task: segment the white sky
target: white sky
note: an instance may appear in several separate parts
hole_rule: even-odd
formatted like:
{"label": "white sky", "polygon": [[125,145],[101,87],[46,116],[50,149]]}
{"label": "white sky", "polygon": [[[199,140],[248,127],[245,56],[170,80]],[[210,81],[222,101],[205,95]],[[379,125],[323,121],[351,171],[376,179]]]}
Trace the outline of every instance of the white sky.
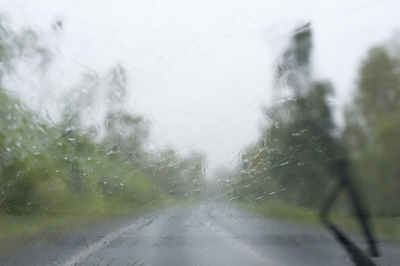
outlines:
{"label": "white sky", "polygon": [[291,30],[302,22],[311,21],[314,27],[314,70],[317,76],[330,79],[338,90],[334,105],[339,107],[349,98],[354,85],[360,60],[368,48],[389,38],[396,28],[400,29],[400,1],[364,1],[340,0],[332,1],[300,0],[296,1],[274,0],[265,1],[257,0],[115,0],[111,1],[69,0],[1,0],[0,12],[6,15],[14,27],[31,27],[42,32],[44,36],[51,36],[51,26],[58,18],[64,22],[62,32],[49,39],[58,47],[60,64],[58,69],[52,72],[54,91],[41,89],[40,82],[16,89],[29,103],[40,102],[44,94],[50,98],[71,86],[70,82],[81,71],[83,66],[102,73],[118,62],[128,69],[130,82],[129,107],[151,119],[153,140],[156,144],[170,145],[182,151],[193,149],[205,152],[212,168],[219,164],[227,165],[233,162],[240,150],[256,138],[261,117],[261,107],[268,103],[272,92],[273,64],[280,52],[284,49]]}

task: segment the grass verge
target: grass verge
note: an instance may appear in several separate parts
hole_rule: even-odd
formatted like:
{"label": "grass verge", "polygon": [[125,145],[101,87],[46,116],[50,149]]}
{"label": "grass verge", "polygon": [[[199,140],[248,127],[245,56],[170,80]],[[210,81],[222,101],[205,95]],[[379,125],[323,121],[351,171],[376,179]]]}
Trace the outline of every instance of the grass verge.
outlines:
{"label": "grass verge", "polygon": [[12,215],[4,213],[0,213],[0,242],[5,242],[12,239],[29,239],[45,233],[58,232],[67,229],[82,225],[126,215],[137,215],[160,208],[168,206],[174,203],[173,199],[164,198],[164,199],[141,204],[126,203],[115,201],[106,201],[102,202],[84,201],[77,202],[76,200],[72,200],[68,206],[63,206],[62,211],[42,212],[36,212],[29,215]]}
{"label": "grass verge", "polygon": [[[240,202],[239,205],[247,210],[262,216],[271,217],[279,219],[293,221],[305,224],[320,225],[319,216],[319,210],[297,206],[278,199],[270,199],[268,200],[256,201]],[[374,233],[381,239],[400,240],[400,217],[386,216],[388,217],[374,216],[370,218]],[[345,213],[337,212],[339,211],[331,213],[331,220],[345,231],[360,234],[360,229],[354,216]]]}

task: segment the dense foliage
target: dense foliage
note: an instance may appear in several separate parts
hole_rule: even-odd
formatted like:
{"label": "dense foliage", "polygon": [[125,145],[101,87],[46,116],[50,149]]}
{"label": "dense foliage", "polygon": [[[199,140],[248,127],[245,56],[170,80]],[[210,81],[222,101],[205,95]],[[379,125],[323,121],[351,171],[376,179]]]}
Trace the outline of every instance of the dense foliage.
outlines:
{"label": "dense foliage", "polygon": [[380,215],[400,215],[400,209],[400,193],[400,168],[399,164],[400,148],[400,42],[395,38],[386,44],[371,49],[362,63],[359,73],[357,90],[352,104],[348,106],[346,114],[346,126],[343,136],[343,141],[351,152],[354,169],[368,192],[368,200],[373,212]]}
{"label": "dense foliage", "polygon": [[400,168],[397,162],[400,155],[400,119],[400,58],[398,42],[394,40],[389,44],[371,49],[367,57],[362,63],[355,96],[346,109],[346,122],[343,130],[333,122],[333,107],[329,104],[335,88],[328,82],[316,80],[313,76],[311,60],[312,44],[312,31],[307,25],[296,30],[287,48],[278,61],[275,88],[275,99],[271,106],[265,110],[265,122],[258,141],[244,150],[240,157],[240,163],[237,169],[229,173],[230,183],[228,192],[231,198],[248,201],[258,201],[279,199],[300,207],[317,208],[321,206],[333,184],[339,182],[341,175],[351,175],[355,182],[360,181],[364,195],[368,194],[369,205],[374,213],[388,215],[399,215]]}
{"label": "dense foliage", "polygon": [[[60,109],[60,120],[51,120],[31,110],[12,94],[12,88],[0,88],[0,214],[12,214],[81,212],[82,205],[94,211],[109,208],[115,208],[120,203],[129,204],[133,206],[149,204],[154,205],[172,198],[182,198],[201,189],[203,184],[205,158],[201,154],[193,153],[185,158],[172,149],[151,150],[146,147],[149,131],[149,126],[144,117],[128,112],[124,105],[127,82],[127,76],[123,67],[115,66],[106,79],[105,85],[107,94],[106,112],[99,126],[95,127],[84,119],[88,108],[96,104],[96,98],[90,97],[88,88],[93,90],[98,82],[93,75],[86,75],[82,85],[72,90],[66,95],[65,105]],[[27,56],[39,58],[39,67],[43,66],[42,62],[48,60],[50,52],[38,44],[39,39],[33,31],[13,32],[0,25],[0,78],[10,74],[15,63]]]}

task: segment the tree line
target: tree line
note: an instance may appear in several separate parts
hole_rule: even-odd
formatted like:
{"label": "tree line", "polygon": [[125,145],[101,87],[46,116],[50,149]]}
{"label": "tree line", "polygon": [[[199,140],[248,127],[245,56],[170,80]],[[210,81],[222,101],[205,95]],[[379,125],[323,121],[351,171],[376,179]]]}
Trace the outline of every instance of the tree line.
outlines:
{"label": "tree line", "polygon": [[[33,30],[13,31],[0,23],[0,214],[22,215],[21,214],[79,212],[80,205],[89,205],[91,209],[114,208],[121,203],[134,206],[161,204],[165,200],[185,198],[189,195],[199,194],[204,183],[205,156],[195,151],[184,157],[172,148],[148,149],[148,141],[150,130],[149,123],[143,116],[129,112],[125,106],[128,76],[125,69],[119,65],[113,67],[103,79],[97,74],[90,72],[82,74],[82,81],[65,95],[64,105],[60,109],[60,119],[52,120],[44,117],[24,104],[13,93],[13,88],[5,88],[3,80],[14,71],[14,65],[28,57],[39,59],[38,67],[44,67],[51,59],[51,52],[39,42],[40,38]],[[91,108],[101,104],[104,115],[96,121],[87,118]],[[94,96],[99,85],[104,87],[105,95],[102,100]]]}
{"label": "tree line", "polygon": [[400,215],[400,166],[398,162],[400,154],[400,42],[397,34],[388,42],[370,49],[361,63],[354,96],[345,104],[345,125],[338,125],[333,118],[334,106],[330,104],[334,96],[334,87],[329,81],[316,79],[313,72],[312,59],[312,30],[309,24],[295,30],[286,49],[280,57],[276,65],[276,76],[274,86],[274,102],[263,111],[265,122],[261,129],[258,140],[243,150],[237,167],[226,175],[230,182],[226,182],[224,186],[230,198],[241,201],[260,201],[276,198],[297,206],[312,208],[319,208],[333,185],[338,182],[343,170],[337,162],[341,161],[349,165],[349,173],[361,188],[372,213],[378,215]]}

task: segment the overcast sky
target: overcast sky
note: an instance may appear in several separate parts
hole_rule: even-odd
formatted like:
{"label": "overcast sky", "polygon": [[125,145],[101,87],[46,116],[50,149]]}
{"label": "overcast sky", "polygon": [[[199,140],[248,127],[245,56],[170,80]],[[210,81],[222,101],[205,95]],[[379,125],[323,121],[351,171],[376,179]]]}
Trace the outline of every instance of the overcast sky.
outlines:
{"label": "overcast sky", "polygon": [[[207,154],[209,164],[212,168],[220,164],[231,165],[242,148],[254,141],[258,134],[258,126],[261,120],[261,108],[271,100],[272,90],[273,66],[286,44],[293,28],[307,21],[312,22],[315,35],[314,42],[314,72],[318,77],[330,79],[337,90],[333,105],[340,107],[350,96],[356,80],[359,63],[369,47],[387,40],[396,28],[400,29],[400,1],[356,1],[348,0],[324,1],[300,0],[294,1],[268,0],[112,0],[95,1],[85,0],[1,0],[0,10],[14,27],[30,27],[40,32],[57,50],[58,69],[52,72],[52,84],[57,86],[51,91],[44,89],[40,80],[30,81],[35,77],[26,77],[27,86],[14,87],[29,104],[41,103],[44,94],[50,99],[71,87],[72,81],[86,68],[102,73],[119,62],[128,70],[130,91],[128,105],[131,110],[145,115],[152,122],[152,140],[158,145],[170,145],[181,151],[198,150]],[[50,27],[57,20],[63,21],[63,29],[56,33]]]}

